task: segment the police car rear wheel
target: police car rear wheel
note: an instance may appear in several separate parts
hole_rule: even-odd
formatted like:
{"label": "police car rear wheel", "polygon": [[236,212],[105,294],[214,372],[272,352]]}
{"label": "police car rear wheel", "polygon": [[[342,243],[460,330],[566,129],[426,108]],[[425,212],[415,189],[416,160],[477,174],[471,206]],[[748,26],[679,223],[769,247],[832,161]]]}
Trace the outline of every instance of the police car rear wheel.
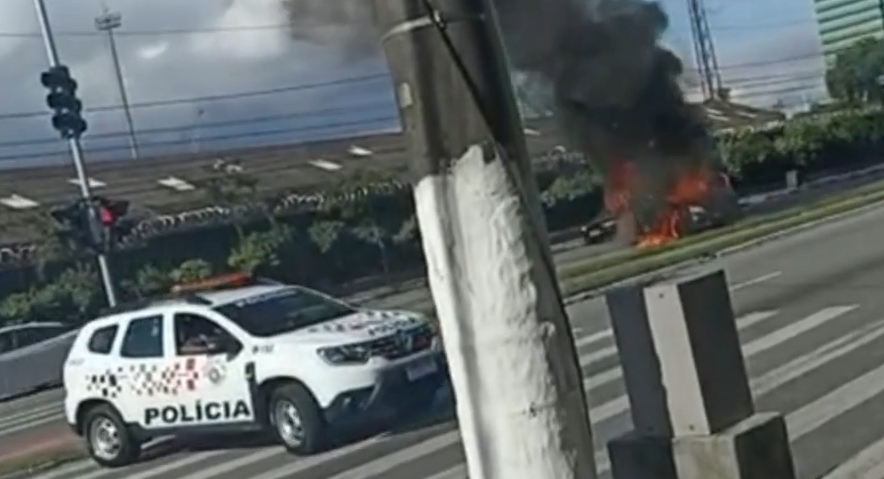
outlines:
{"label": "police car rear wheel", "polygon": [[319,451],[324,447],[325,425],[318,406],[309,392],[302,386],[295,384],[291,384],[280,387],[273,392],[270,404],[271,424],[273,424],[276,435],[289,452],[304,455],[312,454]]}
{"label": "police car rear wheel", "polygon": [[99,406],[87,412],[84,424],[88,450],[93,459],[102,466],[111,467],[120,467],[136,462],[141,447],[134,438],[116,411],[108,406]]}

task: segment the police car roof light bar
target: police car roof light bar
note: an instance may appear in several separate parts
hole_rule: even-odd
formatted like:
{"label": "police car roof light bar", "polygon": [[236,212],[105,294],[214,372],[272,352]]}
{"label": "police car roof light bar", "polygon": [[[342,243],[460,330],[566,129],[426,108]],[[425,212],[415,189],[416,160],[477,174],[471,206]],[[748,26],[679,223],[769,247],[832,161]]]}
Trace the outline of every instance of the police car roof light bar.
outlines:
{"label": "police car roof light bar", "polygon": [[234,288],[256,284],[253,280],[253,275],[246,273],[232,273],[213,277],[202,280],[174,285],[170,291],[174,294],[185,293],[189,292],[191,293],[203,291],[209,291],[217,289]]}

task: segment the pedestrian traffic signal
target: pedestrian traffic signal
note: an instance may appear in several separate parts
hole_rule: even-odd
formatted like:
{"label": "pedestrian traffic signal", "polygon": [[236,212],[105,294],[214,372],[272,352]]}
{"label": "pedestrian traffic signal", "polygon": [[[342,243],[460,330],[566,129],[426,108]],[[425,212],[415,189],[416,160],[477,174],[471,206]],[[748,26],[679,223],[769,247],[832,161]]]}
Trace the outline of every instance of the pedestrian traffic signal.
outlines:
{"label": "pedestrian traffic signal", "polygon": [[70,75],[69,69],[63,65],[52,67],[41,74],[41,84],[50,91],[46,98],[47,106],[54,111],[52,122],[53,127],[60,132],[63,139],[79,138],[87,129],[88,125],[82,117],[82,102],[76,97],[77,83]]}

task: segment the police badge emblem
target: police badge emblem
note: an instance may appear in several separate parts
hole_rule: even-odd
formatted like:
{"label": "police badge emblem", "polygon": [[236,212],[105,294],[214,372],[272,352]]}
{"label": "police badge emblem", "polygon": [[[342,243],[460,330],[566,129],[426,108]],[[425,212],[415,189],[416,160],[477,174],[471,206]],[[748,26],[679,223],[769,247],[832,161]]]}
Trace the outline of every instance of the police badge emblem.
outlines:
{"label": "police badge emblem", "polygon": [[207,365],[205,373],[206,378],[213,384],[218,384],[223,381],[226,375],[226,371],[224,365],[220,363],[211,363]]}

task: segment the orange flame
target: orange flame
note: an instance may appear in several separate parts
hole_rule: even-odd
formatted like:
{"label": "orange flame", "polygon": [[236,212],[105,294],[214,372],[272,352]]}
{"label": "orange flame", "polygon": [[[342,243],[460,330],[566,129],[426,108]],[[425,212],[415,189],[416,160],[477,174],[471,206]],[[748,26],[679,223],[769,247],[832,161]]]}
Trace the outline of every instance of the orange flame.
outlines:
{"label": "orange flame", "polygon": [[[663,245],[682,237],[685,222],[688,218],[690,205],[702,204],[710,192],[712,181],[712,173],[707,167],[700,167],[692,170],[677,172],[673,183],[669,188],[665,198],[666,204],[648,229],[643,230],[639,229],[635,245],[641,248]],[[642,191],[641,179],[632,163],[620,160],[615,160],[611,162],[605,190],[605,206],[613,215],[622,216],[629,212],[631,196],[635,191]]]}

